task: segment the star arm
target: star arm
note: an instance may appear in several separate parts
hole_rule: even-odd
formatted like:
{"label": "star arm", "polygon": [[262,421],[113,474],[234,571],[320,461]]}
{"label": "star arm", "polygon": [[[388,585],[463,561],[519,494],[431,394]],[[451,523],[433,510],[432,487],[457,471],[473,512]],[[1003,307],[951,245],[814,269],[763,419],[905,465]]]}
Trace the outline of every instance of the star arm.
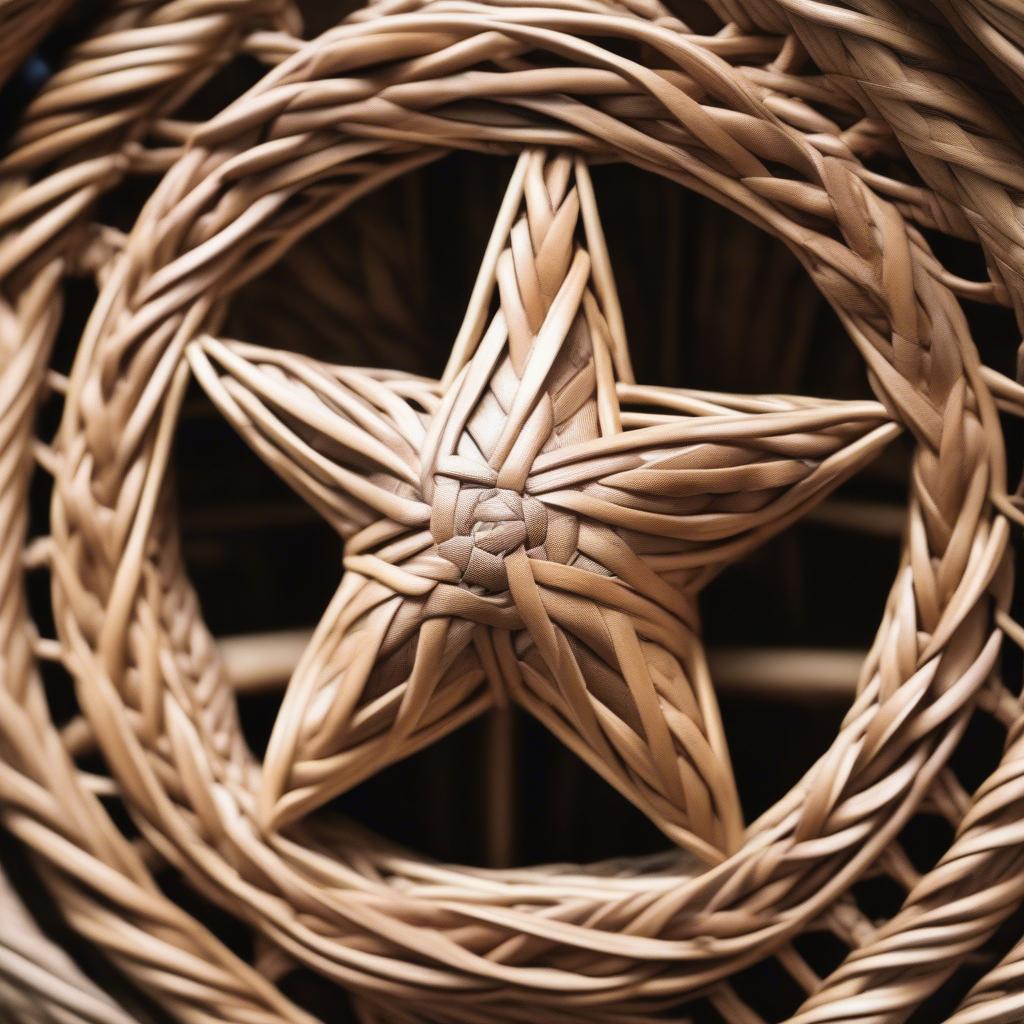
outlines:
{"label": "star arm", "polygon": [[425,436],[425,420],[437,403],[436,383],[401,373],[332,366],[298,354],[205,337],[192,344],[187,352],[193,372],[208,396],[255,452],[346,537],[385,518],[399,529],[419,529],[429,522],[430,510],[419,494],[419,452]]}
{"label": "star arm", "polygon": [[517,699],[682,847],[711,864],[739,846],[743,822],[727,749],[700,637],[696,596],[702,581],[805,512],[875,455],[898,433],[881,404],[778,397],[740,398],[619,384],[623,432],[543,452],[535,459],[525,492],[545,507],[549,521],[574,524],[574,557],[563,563],[521,553],[508,571],[510,590],[524,619],[526,638],[519,641]]}
{"label": "star arm", "polygon": [[331,366],[297,354],[204,337],[188,353],[196,377],[216,405],[259,456],[313,506],[345,537],[344,576],[291,678],[266,751],[257,811],[262,827],[276,832],[389,765],[438,740],[489,706],[493,697],[468,618],[500,624],[509,615],[459,586],[457,567],[437,553],[430,529],[432,508],[420,498],[420,465],[427,421],[439,403],[437,383],[400,373]]}
{"label": "star arm", "polygon": [[365,574],[349,568],[302,656],[287,687],[265,755],[257,811],[263,829],[279,831],[393,763],[433,743],[491,706],[492,694],[469,622],[449,613],[432,582],[417,575],[415,563],[421,552],[414,551],[403,560],[399,551],[388,552],[395,560],[387,577]]}
{"label": "star arm", "polygon": [[579,534],[579,553],[571,566],[519,555],[510,560],[509,583],[526,628],[517,640],[513,697],[650,818],[673,842],[706,863],[716,863],[739,846],[744,828],[727,746],[698,631],[694,599],[672,587],[646,567],[620,538],[605,528],[582,523]]}
{"label": "star arm", "polygon": [[651,568],[694,590],[729,562],[739,558],[801,516],[872,459],[900,432],[881,404],[873,401],[834,401],[777,396],[756,397],[716,396],[682,390],[619,385],[624,430],[620,435],[543,454],[535,461],[526,489],[546,505],[589,520],[627,537]]}
{"label": "star arm", "polygon": [[[679,847],[712,864],[741,843],[742,819],[726,744],[698,635],[694,603],[645,565],[616,532],[533,486],[538,466],[554,466],[547,490],[558,493],[577,458],[599,460],[616,446],[625,425],[617,388],[632,380],[622,320],[589,175],[582,160],[532,153],[520,161],[482,273],[484,282],[494,278],[496,309],[485,330],[484,303],[470,306],[471,344],[457,345],[447,377],[451,385],[426,447],[436,501],[438,549],[457,557],[465,584],[509,593],[516,622],[512,629],[487,629],[484,660],[512,697],[656,823]],[[631,469],[640,462],[634,456],[617,468]],[[487,487],[479,504],[472,496]]]}

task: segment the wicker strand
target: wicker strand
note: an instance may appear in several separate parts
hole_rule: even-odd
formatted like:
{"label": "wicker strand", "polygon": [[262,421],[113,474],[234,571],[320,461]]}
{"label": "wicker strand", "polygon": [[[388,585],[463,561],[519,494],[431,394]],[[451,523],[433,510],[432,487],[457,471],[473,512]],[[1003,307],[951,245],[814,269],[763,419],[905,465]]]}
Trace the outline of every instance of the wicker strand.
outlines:
{"label": "wicker strand", "polygon": [[[18,454],[31,449],[35,408],[46,378],[46,364],[60,315],[59,283],[76,240],[76,230],[94,201],[127,171],[126,152],[156,113],[172,107],[204,82],[245,31],[246,19],[261,25],[275,6],[259,3],[226,15],[220,3],[194,5],[191,20],[176,20],[172,4],[138,5],[132,1],[99,25],[94,36],[71,51],[67,66],[50,79],[27,112],[11,149],[0,164],[5,179],[0,218],[6,233],[0,255],[4,293],[4,329],[0,337],[0,392],[2,396],[4,537],[3,653],[5,673],[2,722],[4,762],[1,782],[9,830],[39,852],[40,868],[76,928],[128,970],[148,970],[167,993],[168,1006],[178,1003],[189,1020],[196,993],[205,990],[208,1002],[257,1019],[262,1003],[265,1021],[304,1018],[200,926],[162,898],[129,843],[115,833],[99,802],[78,778],[45,711],[46,704],[32,659],[29,627],[19,569],[20,545],[25,534],[30,465]],[[93,1020],[100,1001],[83,986],[77,1007],[65,996],[66,984],[76,984],[74,973],[41,956],[40,971],[49,963],[61,973],[51,986],[40,985],[32,1012],[47,1020]],[[134,97],[124,116],[103,114],[104,74]],[[27,173],[81,152],[79,161],[32,184]],[[149,59],[182,33],[191,41],[162,66]],[[181,979],[162,978],[160,971],[170,962],[198,987],[192,992],[180,992]],[[55,814],[47,792],[63,793],[65,813]],[[127,912],[123,919],[108,908],[112,896]],[[112,1020],[117,1010],[102,1010]],[[181,938],[168,941],[176,929]]]}

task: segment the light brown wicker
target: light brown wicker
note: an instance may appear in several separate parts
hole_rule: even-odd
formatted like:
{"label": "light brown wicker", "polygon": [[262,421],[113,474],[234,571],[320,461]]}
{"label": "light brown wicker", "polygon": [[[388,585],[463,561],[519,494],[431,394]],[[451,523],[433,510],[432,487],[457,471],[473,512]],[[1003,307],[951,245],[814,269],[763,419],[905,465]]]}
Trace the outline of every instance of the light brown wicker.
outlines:
{"label": "light brown wicker", "polygon": [[[310,1019],[272,980],[303,966],[346,988],[366,1021],[553,1021],[763,1020],[731,981],[749,964],[774,957],[806,992],[792,1022],[899,1021],[921,1006],[1024,900],[1020,705],[1000,676],[999,643],[1024,636],[1012,617],[1011,525],[1022,517],[1008,486],[1002,414],[1024,414],[1024,388],[980,361],[961,302],[1009,303],[1021,315],[1017,137],[970,82],[968,52],[948,47],[940,13],[783,0],[716,3],[728,26],[701,34],[655,3],[482,3],[376,4],[300,48],[287,33],[246,35],[271,8],[254,4],[211,29],[146,10],[188,49],[155,88],[100,122],[65,116],[89,75],[76,64],[39,99],[5,164],[10,175],[64,162],[29,188],[8,187],[0,220],[19,227],[0,248],[11,330],[3,364],[6,540],[0,786],[7,828],[27,847],[70,924],[177,1020],[230,1022]],[[902,560],[849,712],[825,755],[768,813],[744,825],[699,634],[696,593],[721,568],[796,520],[903,431],[914,449]],[[706,196],[783,241],[802,263],[861,353],[876,401],[711,394],[636,383],[588,164],[623,160]],[[520,155],[442,380],[346,367],[220,337],[231,299],[313,230],[374,189],[454,149]],[[345,538],[345,576],[289,681],[266,756],[258,761],[243,739],[233,690],[183,567],[168,463],[183,396],[194,378],[246,441]],[[492,706],[515,700],[649,815],[675,849],[646,861],[484,870],[434,863],[315,811],[333,796]],[[83,717],[58,734],[37,677],[19,576],[34,411],[56,322],[58,282],[72,251],[79,266],[102,266],[101,289],[79,346],[56,443],[37,452],[55,480],[49,537],[29,550],[51,569],[58,640],[34,643],[71,671]],[[165,125],[188,145],[164,155],[140,144],[149,124],[209,74],[230,25],[250,51],[285,58],[251,90],[192,132]],[[64,248],[96,197],[133,164],[166,172],[126,239],[93,228],[86,247]],[[255,954],[248,964],[160,891],[152,866],[165,865],[252,930]],[[957,1024],[1017,1020],[1024,1006],[1018,945],[964,999]],[[1002,762],[973,794],[963,792],[949,761],[976,712],[1006,728]],[[1019,85],[1013,53],[992,36],[996,8],[983,3],[948,15],[995,68],[1008,104]],[[920,812],[943,815],[957,832],[934,869],[920,874],[900,851],[900,832]],[[140,837],[130,841],[104,811],[72,755],[95,745]],[[970,282],[945,268],[928,241],[941,232],[982,245],[992,279]],[[885,923],[866,919],[851,888],[873,871],[898,880],[903,908]],[[844,942],[843,963],[820,979],[792,943],[821,931]],[[116,65],[166,37],[142,25],[133,41],[115,34]]]}

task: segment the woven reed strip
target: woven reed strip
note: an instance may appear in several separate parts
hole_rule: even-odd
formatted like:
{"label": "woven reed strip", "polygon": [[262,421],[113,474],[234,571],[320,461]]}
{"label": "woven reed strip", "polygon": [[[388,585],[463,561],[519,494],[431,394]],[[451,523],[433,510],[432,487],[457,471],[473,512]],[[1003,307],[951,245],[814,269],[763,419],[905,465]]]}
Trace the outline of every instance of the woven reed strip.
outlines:
{"label": "woven reed strip", "polygon": [[[4,951],[0,971],[3,976],[1,1002],[13,1021],[47,1020],[50,1009],[56,1005],[66,1014],[76,1005],[85,1006],[95,1019],[127,1022],[129,1018],[85,978],[75,964],[42,933],[19,899],[4,873],[0,870],[0,947]],[[70,4],[64,0],[49,3],[9,0],[0,7],[0,37],[4,41],[0,53],[0,85],[6,83],[38,42],[58,20]]]}
{"label": "woven reed strip", "polygon": [[[70,112],[76,115],[68,119],[72,128],[66,133],[72,148],[77,143],[96,142],[99,132],[111,134],[118,127],[107,118],[94,118],[82,119],[75,103],[92,102],[94,95],[92,91],[79,85],[91,73],[98,73],[104,58],[116,56],[118,49],[126,44],[128,50],[137,45],[134,36],[124,33],[124,29],[131,27],[126,19],[121,19],[115,26],[123,31],[116,38],[110,31],[105,38],[102,32],[98,38],[80,50],[78,56],[82,57],[87,52],[98,61],[93,72],[93,65],[80,59],[73,78],[72,94],[69,99],[66,88],[62,101],[56,101],[56,96],[68,75],[61,75],[53,82],[34,112],[28,119],[28,127],[22,132],[23,151],[16,151],[8,165],[28,168],[60,155],[69,147],[60,131],[60,126],[44,119],[39,115],[44,109],[52,115],[55,110],[65,115]],[[149,109],[152,101],[144,94],[128,105],[128,115],[124,120],[137,119]],[[9,379],[14,379],[26,389],[21,394],[27,398],[30,381],[23,379],[21,365],[13,365],[9,370]],[[23,920],[11,918],[11,923],[19,940],[23,941]],[[169,29],[170,25],[162,11],[156,10],[154,22]],[[166,82],[173,82],[178,70],[173,65],[165,70],[169,77]],[[122,73],[121,85],[124,85],[124,67],[111,69],[108,65],[106,72]],[[41,346],[32,343],[25,345],[24,351],[28,353]],[[48,226],[51,230],[55,227],[67,230],[71,222]],[[50,989],[60,992],[61,984],[56,979]],[[93,260],[102,258],[102,247],[98,248],[97,255],[89,258]],[[157,91],[166,90],[166,83],[157,82]],[[33,1012],[37,1014],[45,1012],[45,1008],[36,1005]],[[158,38],[151,38],[146,41],[155,45],[162,41]],[[63,1005],[60,1010],[65,1016],[70,1011]],[[136,50],[135,60],[146,51]],[[88,1013],[88,1005],[83,1003],[82,1013]],[[47,962],[41,955],[38,960],[41,965]],[[188,31],[188,23],[181,25],[183,31]],[[8,1013],[15,1013],[13,1005],[8,1007]],[[21,1012],[28,1013],[27,1006],[22,1006]],[[274,41],[276,47],[282,45],[279,39]],[[21,191],[16,188],[16,194],[21,198]],[[53,195],[45,197],[52,203]],[[215,21],[210,27],[217,29]]]}
{"label": "woven reed strip", "polygon": [[[83,255],[80,231],[97,197],[120,181],[153,119],[170,113],[245,42],[250,31],[273,26],[280,4],[255,2],[226,10],[223,4],[129,3],[115,9],[69,56],[66,65],[49,80],[31,106],[0,169],[5,181],[0,216],[6,233],[0,251],[4,312],[0,352],[4,468],[3,627],[3,788],[9,828],[40,855],[39,864],[72,926],[134,976],[146,976],[148,988],[185,1020],[207,1020],[212,1007],[221,1019],[304,1019],[275,990],[160,894],[132,846],[113,830],[99,802],[78,777],[49,718],[34,665],[20,570],[20,551],[25,531],[34,410],[46,380],[46,364],[61,310],[60,281],[69,266],[104,258],[104,246]],[[10,1019],[107,1021],[125,1018],[78,979],[70,964],[40,951],[36,967],[55,975],[32,993],[26,976],[21,1004],[9,1007]],[[67,999],[68,989],[80,984],[80,999]],[[11,917],[22,943],[29,940]]]}
{"label": "woven reed strip", "polygon": [[[826,174],[831,170],[835,176],[827,182],[831,187],[837,191],[839,195],[843,196],[844,201],[839,204],[839,211],[846,219],[843,225],[846,229],[849,237],[855,237],[859,243],[863,244],[863,238],[869,234],[856,226],[856,222],[854,218],[854,214],[852,210],[847,208],[845,204],[850,202],[849,193],[843,191],[844,186],[852,191],[853,195],[864,195],[867,191],[866,187],[861,183],[855,181],[851,183],[848,177],[845,177],[841,174],[834,174],[839,169],[831,167],[826,161],[823,166],[823,170]],[[925,409],[919,407],[910,411],[912,423],[917,429],[921,438],[925,441],[932,450],[932,456],[937,451],[941,452],[942,446],[939,442],[939,434],[941,434],[942,427],[934,426],[929,430],[927,427],[927,414]],[[742,198],[749,202],[752,209],[755,213],[756,217],[763,222],[768,219],[765,217],[766,211],[759,200],[751,200],[749,196],[743,196]],[[933,291],[931,286],[924,291],[927,298],[922,298],[922,301],[942,301],[941,298],[936,298],[937,295],[941,296],[941,287],[936,285]],[[870,209],[875,211],[877,216],[879,210],[883,210],[886,208],[876,206],[870,203],[860,207],[857,211],[857,215],[864,216],[864,209]],[[870,684],[864,689],[865,696],[862,704],[870,705],[872,697],[872,684]],[[894,244],[899,236],[895,236],[883,233],[882,237],[883,241],[890,245]],[[820,283],[824,276],[826,283],[831,284],[826,275],[823,274],[821,268],[812,268],[812,271],[817,270],[816,276]],[[930,472],[923,472],[919,477],[919,486],[924,486],[920,481],[921,475],[926,479],[935,471],[933,466],[928,466]],[[504,31],[514,35],[521,35],[523,30],[520,27],[510,30],[505,26]],[[934,514],[923,510],[916,510],[915,515],[921,516],[924,520],[928,519],[929,515]],[[948,486],[942,486],[944,487],[937,489],[943,493],[944,500],[948,501],[950,497],[948,490]],[[926,544],[935,544],[934,538],[928,537],[929,529],[924,530]],[[471,918],[475,916],[471,908],[464,907],[460,913],[468,913]],[[941,387],[937,393],[934,386],[930,388],[931,394],[933,401],[935,393],[942,394]],[[923,503],[927,507],[936,508],[940,507],[932,501]],[[736,204],[736,196],[731,193],[727,193],[728,198],[732,203]],[[451,22],[445,22],[442,15],[442,23],[446,29],[452,28]],[[895,404],[892,393],[886,392],[886,397]],[[486,27],[496,28],[499,27],[495,22],[491,21]],[[882,680],[880,678],[878,682],[873,685],[876,692]],[[939,524],[938,522],[932,523],[932,530],[936,530]],[[690,891],[699,890],[700,886],[690,886]],[[939,552],[939,560],[938,564],[942,565],[942,559],[941,552]],[[945,396],[939,407],[945,407]],[[879,262],[884,265],[885,261],[883,252],[882,258]],[[164,578],[167,579],[169,575],[164,568]],[[680,907],[685,906],[685,896],[684,900],[679,903]],[[444,1011],[438,1010],[439,1013],[443,1012],[446,1017],[449,1011],[445,1010]],[[800,240],[805,243],[808,237],[806,235]],[[908,571],[913,571],[914,566],[908,565]],[[894,689],[895,693],[898,693],[900,688],[897,685]],[[572,47],[573,43],[565,42],[566,46]],[[479,1019],[475,1017],[467,1017],[459,1019]],[[998,539],[999,533],[998,528],[994,537]],[[936,531],[941,535],[945,532],[940,529]],[[173,548],[165,548],[164,551],[173,551]],[[815,166],[816,162],[812,160],[810,165]],[[450,137],[446,137],[444,141],[451,141]],[[705,184],[704,188],[710,190],[709,186]],[[168,187],[167,191],[173,193],[172,189]],[[108,373],[107,376],[108,381],[112,379]],[[807,168],[802,166],[801,170],[806,171]],[[914,239],[914,244],[918,245],[917,239]],[[92,415],[95,415],[96,410],[92,410]],[[818,207],[816,204],[815,209],[817,213]],[[998,540],[996,540],[996,547],[998,547]],[[935,608],[930,610],[934,614]],[[450,19],[457,22],[459,19]],[[918,766],[912,763],[913,768]],[[776,224],[772,226],[778,227],[780,225]],[[716,179],[715,184],[720,184]],[[918,287],[923,287],[919,282]],[[876,367],[881,368],[876,362]],[[885,293],[884,287],[881,293]],[[943,472],[947,467],[943,466]],[[902,398],[906,400],[905,394]],[[914,633],[916,637],[916,629],[915,628]],[[853,326],[860,326],[854,323]],[[863,326],[860,331],[864,331]],[[862,339],[865,334],[861,334]],[[867,709],[862,707],[862,711]],[[593,146],[592,141],[589,145]],[[930,389],[921,389],[925,391]],[[102,435],[93,435],[96,437]],[[737,156],[734,153],[734,158]],[[954,348],[959,346],[954,345]],[[109,480],[107,484],[109,487]],[[894,627],[889,626],[890,629]],[[704,881],[702,878],[700,881]]]}
{"label": "woven reed strip", "polygon": [[1024,100],[1024,14],[1019,5],[1009,0],[972,0],[959,4],[951,0],[930,0],[952,27],[959,38],[967,42],[986,63],[1018,100]]}
{"label": "woven reed strip", "polygon": [[55,943],[45,936],[27,913],[5,877],[0,874],[0,1000],[5,1020],[18,1024],[80,1021],[95,1024],[129,1024],[134,1018],[117,1006],[110,997],[99,990]]}

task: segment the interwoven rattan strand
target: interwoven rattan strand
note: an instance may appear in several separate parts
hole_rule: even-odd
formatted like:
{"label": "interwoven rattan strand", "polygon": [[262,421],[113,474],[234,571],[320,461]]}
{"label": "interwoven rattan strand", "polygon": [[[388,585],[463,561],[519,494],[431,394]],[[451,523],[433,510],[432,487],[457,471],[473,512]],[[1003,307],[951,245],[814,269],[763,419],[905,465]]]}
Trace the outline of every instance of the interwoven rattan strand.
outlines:
{"label": "interwoven rattan strand", "polygon": [[[275,3],[127,5],[71,56],[29,110],[4,162],[2,412],[5,514],[1,789],[7,829],[26,847],[71,926],[178,1020],[308,1021],[270,977],[303,966],[345,987],[367,1021],[653,1021],[698,995],[734,1024],[762,1020],[729,983],[747,965],[776,956],[807,991],[793,1022],[897,1021],[922,1004],[1024,899],[1020,709],[999,680],[1000,642],[1023,635],[1011,617],[1011,524],[1022,517],[1008,486],[1001,413],[1024,412],[1024,390],[979,359],[960,301],[981,299],[1021,309],[1017,138],[960,73],[975,49],[1012,96],[1020,89],[1013,22],[990,2],[946,12],[965,47],[948,53],[939,2],[912,34],[894,7],[720,0],[724,30],[701,35],[655,3],[438,3],[375,5],[301,46]],[[701,642],[695,595],[718,570],[795,521],[903,431],[914,449],[902,558],[850,710],[825,756],[766,815],[744,824]],[[862,355],[876,401],[712,394],[636,383],[588,164],[624,160],[711,199],[782,241],[797,256]],[[519,156],[443,378],[343,367],[222,336],[229,300],[311,232],[376,188],[456,149]],[[662,828],[674,850],[652,861],[487,870],[432,863],[315,811],[335,795],[492,706],[513,701],[532,713]],[[256,759],[243,739],[233,690],[183,567],[168,462],[184,393],[193,378],[245,440],[345,538],[345,575],[288,684],[266,756]],[[27,556],[50,567],[59,643],[34,640],[20,583],[35,406],[49,380],[46,361],[60,311],[60,279],[71,269],[97,270],[101,289],[79,347],[55,444],[35,447],[54,484],[50,532]],[[173,109],[241,48],[275,65],[254,88],[194,130],[168,120]],[[165,865],[253,931],[256,961],[248,964],[160,891],[152,865]],[[1007,727],[1000,766],[970,797],[958,789],[949,759],[978,709]],[[163,176],[127,237],[92,221],[95,200],[135,166]],[[1019,946],[962,1003],[957,1024],[1017,1019]],[[900,866],[899,833],[927,806],[957,823],[951,847],[926,875]],[[61,734],[53,725],[32,658],[55,652],[72,675],[83,717]],[[850,886],[882,864],[906,883],[903,909],[875,927],[849,901]],[[75,744],[98,749],[142,839],[130,842],[111,821],[73,757]],[[992,280],[971,283],[945,269],[927,239],[936,230],[983,246]],[[850,953],[820,980],[790,943],[819,929],[841,933]],[[136,83],[104,116],[79,117],[107,76]],[[896,140],[921,178],[877,170],[870,158]],[[185,145],[153,150],[153,125]],[[804,46],[824,75],[801,74]],[[106,1005],[80,1019],[118,1020]]]}

